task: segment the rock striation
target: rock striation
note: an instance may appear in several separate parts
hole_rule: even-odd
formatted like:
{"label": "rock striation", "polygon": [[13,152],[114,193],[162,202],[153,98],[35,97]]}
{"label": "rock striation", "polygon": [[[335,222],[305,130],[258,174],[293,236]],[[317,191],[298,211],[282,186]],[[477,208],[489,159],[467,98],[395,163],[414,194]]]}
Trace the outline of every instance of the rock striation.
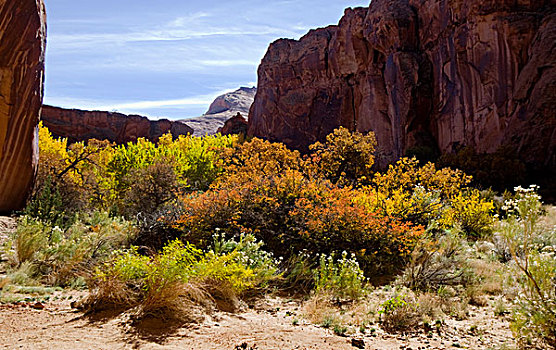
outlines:
{"label": "rock striation", "polygon": [[339,24],[311,31],[299,40],[281,39],[271,44],[259,68],[257,93],[249,115],[249,134],[284,143],[293,148],[304,149],[340,126],[363,132],[375,131],[377,137],[381,158],[385,162],[393,161],[414,147],[429,147],[438,152],[452,152],[462,146],[471,146],[478,152],[493,152],[502,146],[510,146],[517,156],[531,166],[555,171],[556,165],[556,0],[373,0],[368,8],[347,9]]}
{"label": "rock striation", "polygon": [[34,181],[38,159],[38,149],[37,128],[43,95],[44,67],[46,36],[46,19],[45,8],[42,0],[0,0],[0,214],[21,209],[24,205]]}
{"label": "rock striation", "polygon": [[241,87],[236,91],[222,95],[216,98],[205,114],[199,117],[180,120],[194,129],[194,136],[214,135],[219,129],[224,127],[225,122],[234,117],[239,113],[245,116],[249,115],[249,110],[254,100],[256,88]]}
{"label": "rock striation", "polygon": [[75,109],[65,109],[44,105],[42,111],[41,116],[43,123],[51,132],[54,136],[59,137],[67,138],[70,143],[91,140],[89,139],[107,140],[119,144],[135,141],[139,138],[145,138],[155,142],[163,135],[169,132],[175,137],[193,133],[192,129],[183,123],[171,121],[165,119],[154,121],[149,120],[148,118],[137,115],[128,115],[117,113],[98,111],[87,111]]}

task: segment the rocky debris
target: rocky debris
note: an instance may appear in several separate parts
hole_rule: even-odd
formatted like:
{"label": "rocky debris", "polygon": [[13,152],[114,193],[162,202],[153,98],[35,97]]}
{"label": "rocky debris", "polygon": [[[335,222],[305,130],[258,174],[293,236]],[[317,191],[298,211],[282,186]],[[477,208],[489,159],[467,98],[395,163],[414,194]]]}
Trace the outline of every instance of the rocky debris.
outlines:
{"label": "rocky debris", "polygon": [[67,138],[70,143],[73,142],[86,141],[91,139],[106,140],[120,144],[135,141],[139,138],[145,138],[156,142],[163,135],[169,132],[175,137],[193,133],[192,129],[186,125],[180,122],[171,121],[164,119],[153,121],[141,116],[99,111],[87,111],[75,109],[64,109],[56,107],[47,106],[43,106],[42,112],[41,116],[44,124],[51,131],[54,136],[59,137]]}
{"label": "rocky debris", "polygon": [[246,119],[238,112],[236,116],[233,117],[226,121],[223,127],[218,129],[218,132],[224,135],[242,134],[246,136],[248,128],[248,123]]}
{"label": "rocky debris", "polygon": [[516,1],[512,0],[373,0],[368,8],[347,9],[339,24],[311,31],[299,40],[280,39],[271,45],[258,70],[258,89],[249,117],[249,135],[283,142],[291,147],[304,150],[312,143],[323,138],[339,125],[363,132],[375,131],[381,153],[378,161],[391,162],[413,147],[428,147],[434,151],[451,152],[464,145],[473,147],[478,153],[493,152],[501,146],[510,146],[520,158],[528,164],[553,171],[556,167],[556,10],[555,0]]}
{"label": "rocky debris", "polygon": [[364,339],[360,338],[352,338],[351,341],[352,346],[361,349],[365,349],[365,343]]}
{"label": "rocky debris", "polygon": [[45,308],[44,304],[40,302],[35,302],[37,303],[30,304],[30,307],[37,310],[43,310]]}
{"label": "rocky debris", "polygon": [[241,88],[233,92],[225,94],[216,98],[214,102],[210,106],[206,114],[196,118],[192,118],[180,120],[193,128],[195,136],[213,135],[221,128],[223,128],[226,121],[237,116],[237,112],[245,116],[249,115],[249,110],[254,100],[256,88],[241,87]]}
{"label": "rocky debris", "polygon": [[0,213],[22,209],[34,181],[38,158],[38,142],[36,134],[43,94],[44,68],[46,33],[46,19],[45,8],[42,0],[0,0]]}

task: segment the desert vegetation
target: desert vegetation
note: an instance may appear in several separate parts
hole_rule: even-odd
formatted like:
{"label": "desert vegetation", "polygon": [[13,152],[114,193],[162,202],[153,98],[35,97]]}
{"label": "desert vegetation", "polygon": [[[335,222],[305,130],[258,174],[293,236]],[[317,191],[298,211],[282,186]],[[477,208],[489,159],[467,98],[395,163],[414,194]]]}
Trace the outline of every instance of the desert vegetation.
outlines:
{"label": "desert vegetation", "polygon": [[381,171],[374,166],[376,142],[373,134],[364,135],[339,128],[323,142],[312,145],[305,156],[280,144],[235,136],[179,137],[163,136],[156,144],[142,139],[120,147],[96,140],[68,145],[66,140],[53,138],[46,127],[40,127],[40,163],[37,184],[26,209],[16,217],[17,225],[1,247],[7,262],[7,273],[0,281],[0,302],[14,302],[9,293],[29,289],[48,291],[50,287],[88,289],[88,295],[78,306],[89,314],[104,312],[131,313],[137,323],[158,318],[179,326],[197,321],[217,310],[236,313],[245,301],[271,294],[286,295],[302,303],[301,311],[292,322],[294,326],[303,320],[332,330],[336,335],[372,336],[379,331],[393,334],[442,332],[449,319],[468,319],[471,306],[491,310],[492,317],[509,320],[518,348],[556,348],[556,232],[554,208],[543,205],[535,185],[502,193],[474,188],[473,178],[461,171],[405,157]]}

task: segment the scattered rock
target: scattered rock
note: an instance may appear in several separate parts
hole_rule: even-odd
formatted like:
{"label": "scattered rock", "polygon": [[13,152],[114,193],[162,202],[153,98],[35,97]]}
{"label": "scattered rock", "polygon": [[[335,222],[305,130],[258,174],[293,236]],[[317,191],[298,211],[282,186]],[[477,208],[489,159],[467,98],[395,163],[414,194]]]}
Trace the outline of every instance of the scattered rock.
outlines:
{"label": "scattered rock", "polygon": [[360,338],[352,338],[351,341],[352,346],[353,346],[360,349],[365,349],[365,344],[364,339]]}
{"label": "scattered rock", "polygon": [[33,304],[32,303],[31,308],[38,310],[43,310],[45,308],[44,304],[41,303],[41,302],[37,302]]}

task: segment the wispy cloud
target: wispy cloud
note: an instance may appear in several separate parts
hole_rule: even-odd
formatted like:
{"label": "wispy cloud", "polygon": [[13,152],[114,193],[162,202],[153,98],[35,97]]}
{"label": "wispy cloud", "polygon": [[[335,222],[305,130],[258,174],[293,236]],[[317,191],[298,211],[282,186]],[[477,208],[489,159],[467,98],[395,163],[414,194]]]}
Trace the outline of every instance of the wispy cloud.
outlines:
{"label": "wispy cloud", "polygon": [[222,93],[220,86],[237,88],[241,85],[255,85],[256,69],[270,42],[282,37],[298,38],[314,27],[335,23],[346,6],[367,5],[369,0],[337,0],[323,4],[322,0],[274,0],[263,4],[258,0],[220,0],[186,1],[167,0],[149,1],[133,1],[97,0],[88,2],[51,0],[49,4],[49,32],[46,77],[46,103],[71,108],[110,110],[154,116],[163,115],[170,117],[196,116],[203,112],[217,95]]}
{"label": "wispy cloud", "polygon": [[153,100],[126,102],[112,102],[70,98],[63,97],[59,98],[46,98],[45,104],[66,108],[72,108],[76,106],[80,106],[85,109],[104,111],[118,111],[126,113],[137,113],[137,111],[161,108],[198,106],[207,107],[213,102],[215,98],[223,94],[234,91],[236,89],[223,89],[213,93],[200,95],[178,99],[158,100]]}

